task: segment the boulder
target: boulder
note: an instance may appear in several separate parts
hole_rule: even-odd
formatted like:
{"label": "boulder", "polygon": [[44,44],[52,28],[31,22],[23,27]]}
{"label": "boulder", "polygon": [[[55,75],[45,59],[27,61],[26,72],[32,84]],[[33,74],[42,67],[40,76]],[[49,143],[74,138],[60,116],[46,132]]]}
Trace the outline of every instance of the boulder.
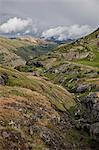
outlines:
{"label": "boulder", "polygon": [[88,88],[88,85],[79,85],[76,90],[77,93],[81,93],[85,92]]}
{"label": "boulder", "polygon": [[96,88],[96,85],[94,84],[85,84],[87,85],[80,84],[82,85],[78,85],[75,90],[76,93],[83,93],[87,91],[89,91],[89,93],[92,89]]}

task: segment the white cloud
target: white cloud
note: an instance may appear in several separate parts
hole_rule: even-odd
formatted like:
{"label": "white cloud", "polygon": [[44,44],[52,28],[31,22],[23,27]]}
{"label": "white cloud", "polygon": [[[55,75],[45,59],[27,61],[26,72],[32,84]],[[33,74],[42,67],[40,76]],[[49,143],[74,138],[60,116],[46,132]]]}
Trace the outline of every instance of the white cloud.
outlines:
{"label": "white cloud", "polygon": [[14,35],[12,34],[19,35],[27,35],[40,36],[45,38],[46,39],[51,39],[49,38],[53,37],[60,41],[68,39],[76,39],[89,33],[93,30],[90,26],[86,25],[81,25],[83,26],[77,25],[79,24],[68,26],[59,26],[55,28],[52,28],[42,32],[42,31],[39,27],[37,23],[34,22],[30,19],[24,19],[16,17],[12,18],[11,18],[4,23],[0,25],[0,33],[5,34],[10,34]]}
{"label": "white cloud", "polygon": [[78,26],[80,25],[74,25],[70,26],[61,26],[54,28],[48,30],[43,32],[42,34],[42,38],[43,37],[46,39],[50,39],[52,37],[56,38],[56,39],[61,41],[62,40],[71,39],[75,39],[80,38],[80,37],[85,35],[89,33],[93,30],[90,26],[86,25]]}
{"label": "white cloud", "polygon": [[30,34],[30,30],[26,30],[23,34],[24,35]]}
{"label": "white cloud", "polygon": [[0,25],[0,32],[3,33],[13,33],[11,32],[17,33],[23,31],[29,27],[32,23],[32,20],[30,19],[23,19],[15,17],[13,18],[11,18],[6,22]]}

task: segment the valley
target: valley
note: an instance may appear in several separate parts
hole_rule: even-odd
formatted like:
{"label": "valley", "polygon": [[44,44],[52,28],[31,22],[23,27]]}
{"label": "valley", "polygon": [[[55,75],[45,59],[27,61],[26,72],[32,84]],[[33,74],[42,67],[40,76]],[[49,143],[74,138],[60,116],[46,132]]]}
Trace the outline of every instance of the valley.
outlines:
{"label": "valley", "polygon": [[0,39],[0,150],[98,150],[99,144],[99,43],[99,37],[98,39],[99,32],[99,28],[90,34],[67,44],[63,44],[59,45],[51,42],[42,41],[41,39],[35,39],[30,37],[26,38],[22,37],[18,39],[10,39],[2,37]]}

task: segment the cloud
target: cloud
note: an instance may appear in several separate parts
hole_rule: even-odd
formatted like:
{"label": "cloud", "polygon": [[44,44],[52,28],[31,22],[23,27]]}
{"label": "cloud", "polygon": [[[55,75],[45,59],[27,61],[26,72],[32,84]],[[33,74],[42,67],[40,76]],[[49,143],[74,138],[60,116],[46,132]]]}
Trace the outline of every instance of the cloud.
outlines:
{"label": "cloud", "polygon": [[44,37],[46,39],[51,39],[49,38],[53,37],[60,41],[68,39],[75,39],[80,38],[80,37],[85,35],[89,33],[93,30],[90,26],[86,25],[81,25],[83,26],[77,25],[72,25],[70,26],[61,26],[54,28],[49,29],[45,31],[42,33],[42,37]]}
{"label": "cloud", "polygon": [[[81,24],[79,25],[87,24],[93,27],[97,27],[99,23],[99,0],[0,0],[0,16],[8,13],[9,17],[16,16],[26,18],[30,17],[34,21],[39,21],[40,25],[48,28],[48,27],[50,28],[54,26],[62,26],[76,24]],[[4,17],[0,17],[0,22],[5,19],[6,16],[2,16]]]}
{"label": "cloud", "polygon": [[88,25],[83,25],[81,26],[77,24],[69,26],[59,26],[54,28],[50,28],[47,30],[41,29],[39,25],[38,24],[38,23],[32,21],[32,19],[24,19],[16,17],[14,17],[9,19],[2,24],[0,26],[0,32],[1,34],[20,35],[32,35],[37,37],[38,36],[44,37],[45,39],[49,39],[53,37],[57,40],[62,41],[62,40],[71,39],[76,39],[89,33],[94,30],[92,29],[94,28],[92,28]]}
{"label": "cloud", "polygon": [[30,30],[26,30],[23,34],[25,35],[30,34]]}
{"label": "cloud", "polygon": [[25,30],[30,26],[31,26],[32,22],[32,20],[30,19],[23,19],[15,17],[13,18],[11,18],[6,22],[0,25],[0,32],[3,33],[7,33],[5,34],[12,33],[16,33],[21,32]]}

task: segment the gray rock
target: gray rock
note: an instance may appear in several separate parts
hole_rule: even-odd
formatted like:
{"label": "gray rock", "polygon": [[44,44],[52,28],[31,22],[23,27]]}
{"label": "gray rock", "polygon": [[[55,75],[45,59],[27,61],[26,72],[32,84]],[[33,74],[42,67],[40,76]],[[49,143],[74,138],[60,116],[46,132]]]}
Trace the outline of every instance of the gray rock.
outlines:
{"label": "gray rock", "polygon": [[0,85],[6,85],[8,79],[8,75],[5,73],[4,73],[0,75]]}
{"label": "gray rock", "polygon": [[77,93],[81,93],[85,92],[88,88],[88,85],[79,85],[76,90]]}
{"label": "gray rock", "polygon": [[97,93],[90,93],[90,94],[82,99],[82,104],[84,104],[84,105],[89,112],[92,112],[92,110],[98,110],[98,107],[97,107],[99,103],[98,104],[99,99],[96,94]]}
{"label": "gray rock", "polygon": [[96,123],[91,125],[90,130],[91,137],[98,142],[99,142],[99,122]]}
{"label": "gray rock", "polygon": [[5,131],[3,131],[2,135],[4,138],[8,138],[9,137],[9,133]]}
{"label": "gray rock", "polygon": [[99,99],[96,94],[97,93],[92,93],[82,99],[81,102],[86,109],[86,111],[84,113],[84,117],[88,122],[93,123],[98,122],[99,120]]}
{"label": "gray rock", "polygon": [[97,85],[93,84],[81,85],[83,84],[79,85],[76,89],[76,93],[83,93],[87,91],[89,91],[90,93],[91,90],[96,88],[96,86]]}
{"label": "gray rock", "polygon": [[4,81],[2,77],[0,75],[0,85],[4,85]]}

